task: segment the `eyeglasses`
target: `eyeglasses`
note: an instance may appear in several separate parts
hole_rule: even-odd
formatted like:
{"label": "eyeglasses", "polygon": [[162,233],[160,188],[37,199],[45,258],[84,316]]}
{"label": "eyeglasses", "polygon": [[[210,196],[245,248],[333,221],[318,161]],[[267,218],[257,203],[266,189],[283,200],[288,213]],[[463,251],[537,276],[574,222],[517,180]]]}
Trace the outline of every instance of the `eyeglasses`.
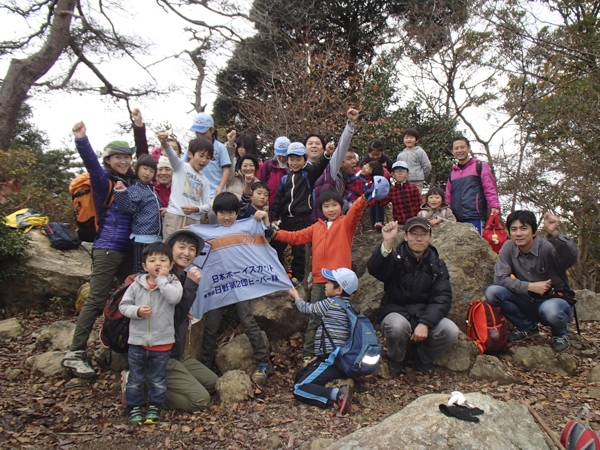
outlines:
{"label": "eyeglasses", "polygon": [[409,230],[409,234],[413,237],[419,239],[424,239],[430,234],[428,233],[420,233],[410,232]]}
{"label": "eyeglasses", "polygon": [[403,168],[396,168],[391,172],[408,172],[408,170]]}

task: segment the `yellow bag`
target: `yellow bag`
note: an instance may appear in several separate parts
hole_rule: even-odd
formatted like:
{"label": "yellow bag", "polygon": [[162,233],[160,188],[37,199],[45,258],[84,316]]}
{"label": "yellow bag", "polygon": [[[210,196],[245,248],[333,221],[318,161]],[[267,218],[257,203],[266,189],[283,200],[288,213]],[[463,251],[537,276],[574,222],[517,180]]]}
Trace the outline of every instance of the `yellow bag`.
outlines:
{"label": "yellow bag", "polygon": [[75,306],[76,312],[80,312],[89,294],[90,286],[89,282],[85,283],[81,286],[80,287],[77,292],[77,298]]}
{"label": "yellow bag", "polygon": [[31,208],[26,208],[17,211],[5,217],[5,221],[6,225],[15,229],[23,229],[24,234],[28,232],[34,227],[40,227],[49,223],[49,218]]}

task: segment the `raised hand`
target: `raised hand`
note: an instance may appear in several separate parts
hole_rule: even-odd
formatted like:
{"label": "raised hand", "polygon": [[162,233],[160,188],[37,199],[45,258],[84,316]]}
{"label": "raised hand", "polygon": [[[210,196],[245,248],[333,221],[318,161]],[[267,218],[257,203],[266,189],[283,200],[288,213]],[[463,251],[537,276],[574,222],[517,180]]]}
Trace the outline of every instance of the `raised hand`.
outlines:
{"label": "raised hand", "polygon": [[351,108],[347,110],[347,117],[349,122],[356,123],[358,119],[359,115],[359,111],[355,109]]}
{"label": "raised hand", "polygon": [[143,124],[142,114],[139,108],[135,108],[132,112],[132,114],[131,116],[134,121],[134,123],[135,125],[140,127],[144,125]]}
{"label": "raised hand", "polygon": [[81,122],[78,122],[73,126],[72,131],[75,137],[77,138],[81,138],[86,136],[86,127],[83,121],[79,121]]}
{"label": "raised hand", "polygon": [[165,132],[159,132],[157,135],[157,137],[161,145],[161,147],[165,148],[169,146],[168,141],[168,134]]}
{"label": "raised hand", "polygon": [[125,190],[126,188],[126,187],[122,181],[117,181],[115,184],[114,189],[118,191]]}
{"label": "raised hand", "polygon": [[195,282],[197,284],[199,284],[202,278],[202,274],[198,268],[199,267],[193,266],[187,273],[188,278]]}
{"label": "raised hand", "polygon": [[386,224],[381,230],[382,235],[384,240],[384,245],[386,249],[391,250],[396,237],[398,233],[398,221],[393,221]]}
{"label": "raised hand", "polygon": [[544,219],[544,227],[549,235],[556,236],[558,233],[558,228],[560,224],[560,221],[558,216],[548,211],[544,216],[543,221]]}
{"label": "raised hand", "polygon": [[236,141],[237,133],[235,129],[232,129],[227,135],[227,144],[229,147],[233,147],[236,145]]}

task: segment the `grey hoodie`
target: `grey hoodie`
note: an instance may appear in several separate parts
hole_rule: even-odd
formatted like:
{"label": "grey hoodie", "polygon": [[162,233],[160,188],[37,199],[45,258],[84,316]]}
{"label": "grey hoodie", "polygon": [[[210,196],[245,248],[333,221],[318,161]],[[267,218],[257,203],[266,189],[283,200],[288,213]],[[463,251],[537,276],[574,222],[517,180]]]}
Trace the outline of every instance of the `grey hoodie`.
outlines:
{"label": "grey hoodie", "polygon": [[[171,274],[167,277],[161,275],[155,279],[156,289],[150,289],[147,282],[148,274],[143,273],[137,276],[122,298],[119,309],[122,314],[130,319],[128,344],[132,345],[151,346],[175,343],[174,333],[175,333],[173,319],[175,306],[181,301],[183,289],[177,277]],[[152,306],[152,315],[148,318],[142,318],[138,316],[138,309],[144,305]]]}
{"label": "grey hoodie", "polygon": [[411,183],[423,182],[429,175],[431,169],[431,165],[428,157],[425,151],[419,146],[415,146],[412,150],[405,149],[398,154],[397,161],[403,161],[407,163],[409,170],[409,176],[407,181]]}

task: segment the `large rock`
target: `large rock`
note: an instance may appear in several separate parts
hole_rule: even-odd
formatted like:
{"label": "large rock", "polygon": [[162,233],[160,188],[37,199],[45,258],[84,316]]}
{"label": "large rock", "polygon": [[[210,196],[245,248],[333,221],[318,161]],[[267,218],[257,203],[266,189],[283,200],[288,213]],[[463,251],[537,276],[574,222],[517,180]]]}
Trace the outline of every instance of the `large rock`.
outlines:
{"label": "large rock", "polygon": [[466,372],[471,366],[474,359],[480,352],[474,342],[463,333],[460,333],[458,341],[451,347],[436,358],[434,362],[437,365],[442,366],[454,372]]}
{"label": "large rock", "polygon": [[543,433],[523,404],[506,403],[478,393],[467,393],[466,397],[470,403],[484,410],[479,423],[468,422],[445,416],[438,410],[438,405],[447,402],[448,394],[433,394],[420,397],[402,410],[376,425],[361,429],[341,439],[327,448],[327,450],[336,450],[367,449],[371,450],[398,449],[424,450],[428,449],[511,450],[542,450],[549,449]]}
{"label": "large rock", "polygon": [[0,321],[0,339],[5,339],[18,336],[23,332],[23,327],[16,318],[12,318]]}
{"label": "large rock", "polygon": [[38,230],[34,229],[26,235],[30,238],[29,256],[24,262],[24,267],[28,270],[28,274],[21,279],[4,285],[0,298],[6,306],[16,310],[45,309],[51,306],[73,309],[79,287],[89,280],[91,271],[91,258],[89,253],[83,249],[63,251],[56,250],[50,247],[49,239],[42,235]]}
{"label": "large rock", "polygon": [[[257,364],[253,356],[253,350],[249,340],[245,334],[240,334],[226,344],[218,348],[216,353],[215,362],[222,374],[234,370],[241,370],[249,374],[253,373],[256,369]],[[264,341],[269,349],[269,342],[265,332],[261,331]]]}
{"label": "large rock", "polygon": [[[308,317],[297,310],[294,303],[286,292],[280,291],[252,300],[252,304],[255,318],[261,330],[265,331],[271,339],[286,339],[303,328],[308,321]],[[299,293],[302,298],[307,298],[302,289],[299,289]]]}
{"label": "large rock", "polygon": [[587,378],[587,380],[589,383],[593,382],[600,383],[600,363],[592,368]]}
{"label": "large rock", "polygon": [[253,384],[248,374],[241,370],[233,370],[227,372],[217,380],[215,387],[217,394],[219,398],[221,407],[228,405],[245,401],[253,397]]}
{"label": "large rock", "polygon": [[528,347],[512,347],[508,353],[512,357],[513,361],[527,370],[537,370],[543,372],[557,374],[565,376],[574,374],[577,368],[577,363],[574,357],[567,353],[556,353],[548,346],[530,346]]}
{"label": "large rock", "polygon": [[484,380],[493,382],[497,382],[500,384],[508,384],[516,382],[515,378],[510,374],[502,362],[497,358],[491,355],[478,355],[475,360],[475,362],[469,374],[470,377],[477,380]]}
{"label": "large rock", "polygon": [[118,353],[110,350],[109,348],[102,345],[94,353],[94,359],[99,366],[104,369],[108,369],[118,373],[129,368],[128,363],[128,353]]}
{"label": "large rock", "polygon": [[586,289],[584,290],[577,290],[576,293],[577,304],[576,305],[578,317],[579,321],[600,321],[600,294],[595,293]]}
{"label": "large rock", "polygon": [[45,377],[61,376],[64,370],[61,365],[61,362],[64,356],[64,352],[52,351],[37,355],[27,358],[26,363],[31,369],[33,375],[36,376],[47,376]]}
{"label": "large rock", "polygon": [[76,324],[66,321],[58,321],[43,329],[37,339],[35,346],[35,350],[53,350],[66,351],[71,344]]}

